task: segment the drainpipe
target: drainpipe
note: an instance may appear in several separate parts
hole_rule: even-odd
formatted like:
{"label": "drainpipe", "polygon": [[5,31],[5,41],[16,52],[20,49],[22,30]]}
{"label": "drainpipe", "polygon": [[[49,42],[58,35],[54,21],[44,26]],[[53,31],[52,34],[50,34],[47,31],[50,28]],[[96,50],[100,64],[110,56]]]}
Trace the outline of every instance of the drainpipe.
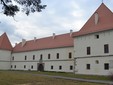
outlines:
{"label": "drainpipe", "polygon": [[73,72],[75,75],[76,71],[76,59],[78,59],[74,56],[77,55],[75,53],[75,49],[73,54],[74,58],[73,57],[74,64],[74,68]]}
{"label": "drainpipe", "polygon": [[74,75],[76,72],[76,59],[78,58],[74,58]]}
{"label": "drainpipe", "polygon": [[9,67],[10,65],[9,70],[11,70],[11,66],[12,60],[11,62],[12,55],[11,57],[12,54],[11,52],[9,63],[10,61]]}

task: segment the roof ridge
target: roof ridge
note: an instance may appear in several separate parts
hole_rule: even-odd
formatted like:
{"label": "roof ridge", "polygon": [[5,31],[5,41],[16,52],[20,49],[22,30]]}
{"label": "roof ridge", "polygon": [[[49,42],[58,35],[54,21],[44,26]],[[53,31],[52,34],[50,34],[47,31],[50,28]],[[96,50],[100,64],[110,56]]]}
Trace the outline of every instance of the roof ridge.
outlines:
{"label": "roof ridge", "polygon": [[112,25],[113,19],[113,13],[103,2],[91,16],[83,26],[78,32],[79,33],[74,33],[73,37],[76,36],[85,35],[91,33],[100,32],[101,31],[113,29],[113,23]]}
{"label": "roof ridge", "polygon": [[[88,22],[93,15],[98,11],[96,10],[99,10],[102,5],[106,7],[112,14],[113,12],[103,3],[101,3],[101,4],[93,13],[89,18],[87,21],[82,27],[83,28],[86,24],[87,22],[88,24]],[[82,30],[81,28],[78,32],[81,30]]]}
{"label": "roof ridge", "polygon": [[[51,36],[39,38],[35,39],[38,40],[42,39],[51,38],[52,40],[53,35],[51,35]],[[55,35],[56,37],[59,36],[70,34],[71,33],[67,33],[63,34]],[[26,40],[26,42],[29,42],[35,40],[33,39],[29,40]],[[22,41],[20,42],[17,44],[22,43]]]}
{"label": "roof ridge", "polygon": [[[98,8],[96,11],[103,5],[104,6],[112,13],[113,13],[103,2]],[[94,11],[94,13],[95,13],[95,12]]]}
{"label": "roof ridge", "polygon": [[61,47],[59,48],[64,47],[68,47],[73,46],[73,39],[74,38],[70,37],[70,33],[64,33],[66,34],[56,35],[56,38],[54,39],[53,40],[52,36],[48,37],[44,37],[44,38],[37,39],[37,42],[35,43],[34,44],[33,40],[26,41],[26,45],[22,47],[21,43],[23,42],[21,42],[14,47],[13,52],[23,52],[33,50],[49,49],[57,48]]}

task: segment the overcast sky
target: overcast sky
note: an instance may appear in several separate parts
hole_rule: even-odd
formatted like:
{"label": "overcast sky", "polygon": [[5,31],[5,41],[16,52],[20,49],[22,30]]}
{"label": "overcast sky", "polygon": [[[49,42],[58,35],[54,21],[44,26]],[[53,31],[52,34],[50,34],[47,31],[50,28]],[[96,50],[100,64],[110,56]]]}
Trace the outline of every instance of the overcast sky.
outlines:
{"label": "overcast sky", "polygon": [[[0,13],[0,35],[6,32],[10,40],[13,45],[16,43],[17,43],[21,42],[22,38],[27,39],[25,40],[30,40],[34,38],[35,37],[39,38],[51,36],[54,33],[56,33],[56,35],[61,34],[68,33],[71,28],[74,32],[80,30],[80,29],[90,17],[100,5],[102,2],[102,0],[42,0],[42,4],[43,4],[47,5],[46,9],[39,13],[32,13],[28,16],[27,17],[24,13],[20,12],[15,16],[15,21],[14,18],[5,16],[4,14]],[[104,2],[107,6],[108,7],[113,11],[113,0],[104,0]]]}

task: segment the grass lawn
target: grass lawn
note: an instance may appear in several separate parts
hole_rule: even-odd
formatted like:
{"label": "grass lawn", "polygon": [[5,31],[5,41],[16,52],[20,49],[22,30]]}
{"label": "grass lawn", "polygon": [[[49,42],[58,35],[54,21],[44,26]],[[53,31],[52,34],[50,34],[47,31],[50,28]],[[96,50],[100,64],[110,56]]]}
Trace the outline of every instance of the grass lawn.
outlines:
{"label": "grass lawn", "polygon": [[39,74],[44,74],[49,75],[62,76],[66,77],[79,78],[87,79],[98,80],[103,80],[110,81],[111,80],[109,76],[103,76],[89,75],[83,75],[70,73],[65,73],[61,72],[63,73],[57,72],[43,72],[31,71],[30,73],[36,74],[34,73]]}
{"label": "grass lawn", "polygon": [[21,72],[15,71],[17,72],[13,71],[0,71],[0,85],[105,85],[103,84],[98,84],[94,83],[82,82],[69,80],[59,79],[45,77],[37,76],[23,72]]}

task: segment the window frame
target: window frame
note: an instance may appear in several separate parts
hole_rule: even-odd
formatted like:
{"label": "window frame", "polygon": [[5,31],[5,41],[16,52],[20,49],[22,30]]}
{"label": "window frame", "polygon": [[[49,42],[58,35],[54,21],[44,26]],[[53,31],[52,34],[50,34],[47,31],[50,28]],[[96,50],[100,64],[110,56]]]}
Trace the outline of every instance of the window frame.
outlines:
{"label": "window frame", "polygon": [[89,70],[91,69],[91,65],[90,64],[86,64],[86,69]]}
{"label": "window frame", "polygon": [[11,68],[13,68],[13,65],[11,65]]}
{"label": "window frame", "polygon": [[101,38],[100,37],[99,34],[96,34],[95,37],[97,39]]}
{"label": "window frame", "polygon": [[89,45],[87,48],[87,55],[91,55],[91,47]]}
{"label": "window frame", "polygon": [[35,55],[33,55],[33,60],[35,60]]}
{"label": "window frame", "polygon": [[13,62],[14,60],[14,55],[12,58]]}
{"label": "window frame", "polygon": [[13,67],[16,68],[16,65]]}
{"label": "window frame", "polygon": [[110,63],[104,63],[104,70],[109,70],[109,66],[110,68],[109,64]]}
{"label": "window frame", "polygon": [[56,58],[59,59],[59,53],[57,53]]}
{"label": "window frame", "polygon": [[51,70],[53,70],[54,66],[53,68],[53,64],[51,67]]}
{"label": "window frame", "polygon": [[26,65],[24,65],[24,70],[26,67]]}
{"label": "window frame", "polygon": [[52,58],[51,57],[50,53],[49,55],[48,53],[48,59]]}
{"label": "window frame", "polygon": [[23,60],[27,60],[27,56],[25,54],[25,59]]}
{"label": "window frame", "polygon": [[73,65],[70,65],[70,70],[73,70]]}
{"label": "window frame", "polygon": [[33,69],[33,65],[31,65],[31,69]]}
{"label": "window frame", "polygon": [[104,44],[104,53],[109,53],[109,44]]}
{"label": "window frame", "polygon": [[43,59],[43,55],[41,53],[40,55],[40,60],[42,60]]}
{"label": "window frame", "polygon": [[60,64],[59,69],[60,70],[62,70],[62,66]]}
{"label": "window frame", "polygon": [[69,59],[73,58],[72,57],[72,52],[69,52]]}

